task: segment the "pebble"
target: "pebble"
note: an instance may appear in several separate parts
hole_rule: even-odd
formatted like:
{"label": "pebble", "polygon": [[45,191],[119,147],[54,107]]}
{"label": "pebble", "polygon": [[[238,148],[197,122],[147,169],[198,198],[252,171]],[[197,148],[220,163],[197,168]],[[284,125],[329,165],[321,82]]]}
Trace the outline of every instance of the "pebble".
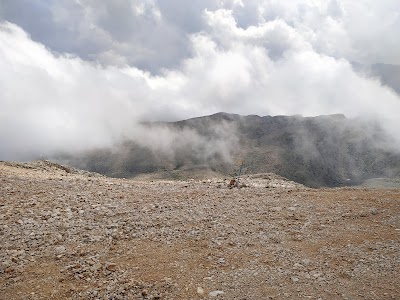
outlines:
{"label": "pebble", "polygon": [[370,211],[371,214],[373,215],[377,215],[379,212],[376,208],[372,208]]}
{"label": "pebble", "polygon": [[299,280],[299,278],[295,277],[291,277],[291,281],[294,283],[297,283]]}
{"label": "pebble", "polygon": [[58,255],[65,253],[67,249],[65,248],[67,247],[60,245],[62,246],[58,246],[55,248],[55,252],[57,256]]}
{"label": "pebble", "polygon": [[63,236],[60,234],[56,234],[55,239],[56,237],[57,242],[59,242],[63,241]]}
{"label": "pebble", "polygon": [[114,263],[107,263],[106,265],[106,269],[113,272],[116,271],[117,267],[118,266]]}
{"label": "pebble", "polygon": [[199,295],[203,295],[204,293],[204,289],[201,287],[197,287],[197,292]]}
{"label": "pebble", "polygon": [[304,265],[307,266],[311,264],[311,260],[309,259],[304,259],[300,262]]}
{"label": "pebble", "polygon": [[277,206],[279,207],[274,207],[270,208],[270,211],[275,212],[281,211],[282,209],[282,207]]}
{"label": "pebble", "polygon": [[217,290],[209,292],[209,297],[216,297],[220,295],[223,295],[224,293],[225,292],[220,290]]}

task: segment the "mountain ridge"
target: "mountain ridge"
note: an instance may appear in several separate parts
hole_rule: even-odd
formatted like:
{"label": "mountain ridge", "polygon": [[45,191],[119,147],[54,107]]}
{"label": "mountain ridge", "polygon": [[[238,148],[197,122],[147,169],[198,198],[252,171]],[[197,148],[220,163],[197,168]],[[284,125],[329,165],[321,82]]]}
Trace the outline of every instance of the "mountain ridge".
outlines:
{"label": "mountain ridge", "polygon": [[80,168],[115,177],[133,177],[143,174],[164,174],[163,177],[184,178],[196,175],[196,169],[207,167],[215,174],[223,176],[233,176],[244,159],[245,172],[249,174],[272,172],[310,187],[356,185],[374,177],[400,177],[400,152],[391,147],[390,140],[378,123],[346,118],[343,114],[323,115],[314,117],[290,116],[263,116],[251,115],[245,116],[221,112],[212,115],[173,122],[154,122],[142,123],[143,128],[168,142],[167,146],[154,146],[151,142],[136,140],[127,140],[112,149],[96,149],[77,156],[63,155],[64,162]]}

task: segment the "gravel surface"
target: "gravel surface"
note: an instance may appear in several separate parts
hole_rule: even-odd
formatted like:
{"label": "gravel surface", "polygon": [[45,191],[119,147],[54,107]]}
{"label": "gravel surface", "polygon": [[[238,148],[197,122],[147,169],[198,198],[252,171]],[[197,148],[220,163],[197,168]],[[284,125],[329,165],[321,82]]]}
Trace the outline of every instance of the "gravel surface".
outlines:
{"label": "gravel surface", "polygon": [[260,299],[400,299],[400,189],[309,189],[273,174],[266,174],[244,177],[239,188],[228,189],[229,180],[213,179],[202,181],[157,181],[151,182],[109,178],[44,161],[27,164],[0,162],[0,299]]}

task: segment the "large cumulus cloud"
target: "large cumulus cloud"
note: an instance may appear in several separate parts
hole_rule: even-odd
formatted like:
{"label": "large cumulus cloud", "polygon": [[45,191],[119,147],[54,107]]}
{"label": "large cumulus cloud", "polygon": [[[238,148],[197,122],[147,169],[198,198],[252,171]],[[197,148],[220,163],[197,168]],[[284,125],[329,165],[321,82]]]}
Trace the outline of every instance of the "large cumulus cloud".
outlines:
{"label": "large cumulus cloud", "polygon": [[[109,146],[123,138],[145,138],[138,122],[146,120],[176,120],[223,111],[244,114],[296,114],[311,115],[343,113],[350,117],[362,116],[378,120],[398,140],[400,100],[398,95],[378,80],[353,71],[352,61],[398,63],[395,50],[400,48],[395,28],[400,20],[392,11],[398,6],[396,1],[386,1],[381,5],[365,0],[356,5],[353,1],[314,1],[298,0],[288,3],[280,1],[195,1],[187,16],[182,7],[176,14],[164,4],[153,1],[120,1],[111,6],[109,2],[73,1],[55,1],[51,7],[45,5],[48,16],[60,29],[56,31],[77,41],[71,47],[51,38],[51,34],[41,37],[36,34],[31,35],[18,24],[3,21],[0,26],[0,141],[0,159],[20,159],[42,154],[46,155],[67,149],[76,151],[98,146]],[[363,31],[360,24],[368,21],[377,27],[370,33]],[[371,15],[358,14],[357,11],[368,7],[376,8]],[[11,13],[9,6],[3,13],[3,18]],[[384,24],[378,24],[378,18],[386,17]],[[376,47],[365,47],[371,43],[376,43]],[[75,27],[69,27],[74,20]]]}
{"label": "large cumulus cloud", "polygon": [[65,0],[43,1],[14,0],[1,3],[0,18],[18,24],[31,35],[34,40],[44,44],[55,51],[73,53],[87,60],[97,61],[103,64],[119,65],[128,64],[157,73],[163,68],[176,68],[182,59],[190,56],[190,35],[205,30],[206,24],[203,17],[204,10],[213,11],[220,9],[226,9],[231,11],[239,27],[245,28],[276,20],[281,20],[290,26],[312,45],[316,51],[335,57],[339,57],[365,64],[379,63],[400,64],[399,52],[400,38],[398,31],[400,27],[400,2],[396,0],[363,0],[359,1],[347,0],[298,0],[288,1],[266,0],[196,0],[190,1],[124,0],[106,1],[84,0]]}

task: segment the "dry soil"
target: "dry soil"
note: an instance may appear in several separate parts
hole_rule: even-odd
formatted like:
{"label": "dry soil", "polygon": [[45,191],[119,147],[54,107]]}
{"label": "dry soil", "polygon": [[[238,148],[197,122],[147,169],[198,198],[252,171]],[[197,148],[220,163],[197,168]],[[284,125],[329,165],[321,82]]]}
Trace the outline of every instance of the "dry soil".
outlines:
{"label": "dry soil", "polygon": [[272,174],[245,177],[241,182],[242,188],[227,188],[229,178],[198,181],[138,181],[109,178],[42,161],[27,164],[0,162],[0,299],[249,299],[400,299],[400,190],[343,188],[339,189],[309,189]]}

